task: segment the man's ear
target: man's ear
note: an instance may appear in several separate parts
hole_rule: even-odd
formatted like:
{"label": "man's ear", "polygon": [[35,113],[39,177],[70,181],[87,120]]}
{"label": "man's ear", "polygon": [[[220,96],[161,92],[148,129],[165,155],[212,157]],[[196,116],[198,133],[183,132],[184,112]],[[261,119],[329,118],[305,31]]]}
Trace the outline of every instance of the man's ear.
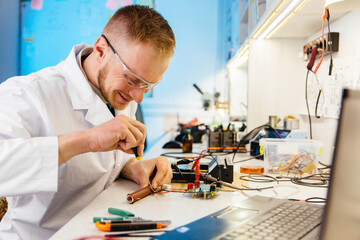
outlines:
{"label": "man's ear", "polygon": [[96,55],[96,56],[99,62],[105,58],[109,51],[109,47],[106,41],[103,37],[99,37],[96,41],[93,47],[93,50]]}

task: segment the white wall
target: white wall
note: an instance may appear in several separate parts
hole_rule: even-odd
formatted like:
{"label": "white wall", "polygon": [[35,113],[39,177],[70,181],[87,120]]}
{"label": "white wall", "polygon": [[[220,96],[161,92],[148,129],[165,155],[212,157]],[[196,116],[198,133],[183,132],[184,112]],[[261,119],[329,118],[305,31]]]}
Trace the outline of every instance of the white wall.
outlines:
{"label": "white wall", "polygon": [[[304,111],[305,107],[305,91],[306,63],[298,56],[304,44],[320,36],[320,31],[311,36],[306,39],[276,39],[260,41],[254,40],[250,42],[249,68],[248,107],[248,118],[249,130],[267,122],[269,115],[276,115],[282,118],[286,115],[293,115],[300,119],[300,127],[309,131],[308,118]],[[331,32],[340,32],[340,52],[333,55],[334,61],[334,68],[340,75],[342,71],[348,74],[348,69],[336,69],[336,64],[343,61],[360,60],[360,27],[358,23],[360,22],[360,10],[356,10],[331,23]],[[332,159],[333,146],[336,133],[337,123],[337,119],[323,117],[319,119],[312,117],[313,131],[313,139],[323,142],[324,146],[322,154],[321,161],[325,163],[330,163]],[[329,56],[325,56],[323,63],[318,72],[324,81],[326,81],[325,76],[328,71]],[[356,75],[360,82],[360,74]]]}
{"label": "white wall", "polygon": [[[340,33],[339,48],[339,52],[333,54],[333,60],[334,64],[332,77],[336,77],[335,81],[343,81],[345,87],[346,85],[345,81],[360,81],[360,68],[352,69],[349,65],[355,62],[360,63],[360,24],[356,24],[360,22],[360,10],[356,10],[347,14],[336,21],[330,23],[331,31]],[[322,141],[324,144],[324,161],[331,162],[333,149],[336,133],[338,119],[330,118],[325,118],[317,119],[313,117],[312,119],[313,123],[313,138]],[[330,91],[334,90],[326,83],[331,79],[328,75],[330,56],[325,56],[324,60],[318,71],[318,75],[322,78],[325,90]],[[308,38],[307,42],[321,36],[321,31],[318,31]],[[302,119],[307,126],[308,124],[308,118],[304,116]],[[358,82],[356,87],[352,86],[347,86],[354,88],[360,89],[360,82]],[[347,66],[350,68],[339,69],[340,64],[343,66]],[[344,75],[346,79],[342,79],[337,75]],[[340,97],[340,89],[336,94]]]}
{"label": "white wall", "polygon": [[287,115],[292,115],[297,116],[303,103],[304,95],[305,64],[299,56],[299,51],[301,51],[305,39],[277,39],[273,40],[252,40],[250,43],[249,68],[248,107],[248,119],[249,129],[252,129],[267,122],[269,115],[276,115],[281,118]]}

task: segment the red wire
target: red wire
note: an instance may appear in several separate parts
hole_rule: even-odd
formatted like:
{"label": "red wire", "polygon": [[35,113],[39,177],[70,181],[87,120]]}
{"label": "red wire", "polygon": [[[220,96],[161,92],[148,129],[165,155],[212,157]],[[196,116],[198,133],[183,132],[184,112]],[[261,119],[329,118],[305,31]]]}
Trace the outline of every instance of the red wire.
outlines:
{"label": "red wire", "polygon": [[315,75],[316,74],[322,62],[324,57],[325,47],[324,38],[325,40],[324,30],[325,20],[327,16],[327,10],[326,7],[323,15],[322,30],[322,54],[321,58],[314,71]]}
{"label": "red wire", "polygon": [[156,193],[160,194],[164,194],[169,193],[175,191],[185,191],[188,189],[174,189],[170,190],[164,190],[163,192],[159,191],[156,191]]}
{"label": "red wire", "polygon": [[199,156],[195,161],[192,167],[192,171],[194,169],[196,165],[198,165],[201,158],[205,155],[207,151],[205,150],[203,150],[199,155]]}

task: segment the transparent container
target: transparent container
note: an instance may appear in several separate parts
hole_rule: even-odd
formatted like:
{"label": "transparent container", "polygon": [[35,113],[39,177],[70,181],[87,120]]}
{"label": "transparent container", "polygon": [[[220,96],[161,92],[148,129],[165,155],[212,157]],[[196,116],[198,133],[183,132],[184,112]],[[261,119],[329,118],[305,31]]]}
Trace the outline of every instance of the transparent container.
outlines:
{"label": "transparent container", "polygon": [[322,143],[318,141],[313,140],[301,139],[285,139],[265,138],[261,138],[260,141],[260,153],[264,155],[264,168],[265,173],[270,174],[288,175],[293,176],[307,175],[316,173],[317,169],[318,162],[321,154],[322,148]]}

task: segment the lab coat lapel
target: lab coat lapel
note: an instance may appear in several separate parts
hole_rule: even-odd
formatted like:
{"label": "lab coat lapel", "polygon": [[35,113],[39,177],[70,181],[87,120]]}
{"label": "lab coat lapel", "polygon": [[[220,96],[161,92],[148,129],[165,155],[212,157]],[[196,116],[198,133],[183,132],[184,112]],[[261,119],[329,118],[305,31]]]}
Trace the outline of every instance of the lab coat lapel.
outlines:
{"label": "lab coat lapel", "polygon": [[103,123],[109,120],[113,117],[111,113],[108,109],[105,103],[95,93],[92,89],[87,79],[84,75],[77,63],[76,57],[79,52],[86,47],[92,47],[86,44],[82,44],[74,47],[69,55],[64,62],[64,70],[66,71],[69,78],[68,84],[71,101],[73,106],[74,110],[87,110],[85,118],[88,122],[94,125],[98,125]]}
{"label": "lab coat lapel", "polygon": [[86,115],[85,118],[87,121],[94,125],[99,125],[113,118],[113,116],[109,110],[104,102],[94,93],[94,96],[89,107]]}

